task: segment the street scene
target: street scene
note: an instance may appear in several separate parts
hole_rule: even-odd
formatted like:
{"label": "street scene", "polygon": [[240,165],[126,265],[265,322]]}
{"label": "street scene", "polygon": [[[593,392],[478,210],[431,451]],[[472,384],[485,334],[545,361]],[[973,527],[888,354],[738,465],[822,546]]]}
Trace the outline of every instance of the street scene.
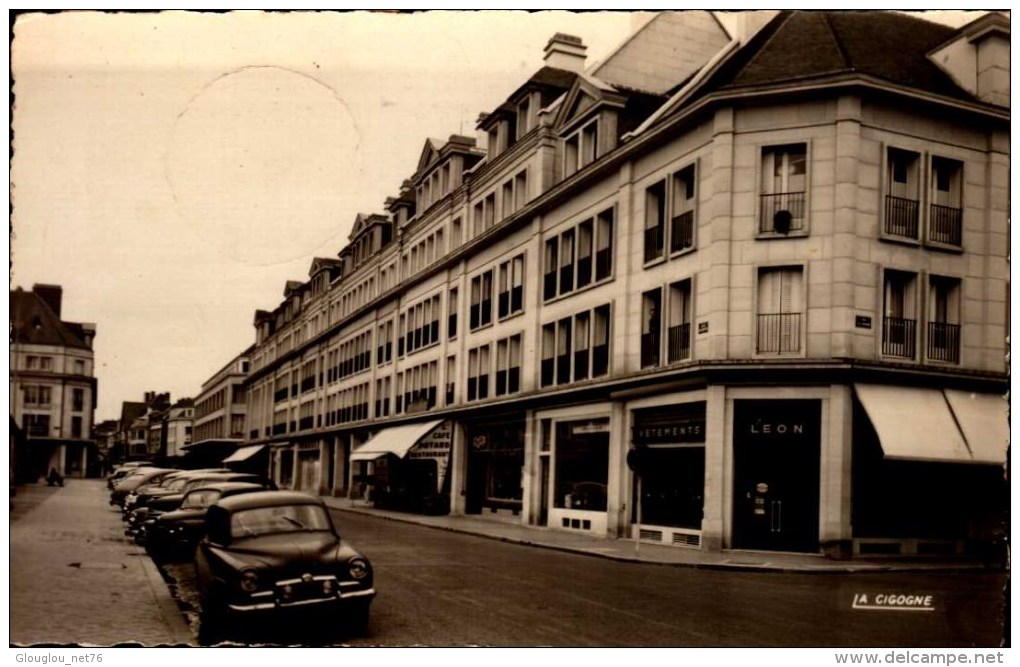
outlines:
{"label": "street scene", "polygon": [[[352,511],[337,504],[329,511],[342,536],[372,558],[378,592],[368,627],[356,633],[334,612],[321,614],[315,623],[247,623],[219,641],[229,644],[384,646],[738,647],[743,646],[899,646],[994,647],[1002,642],[1006,573],[971,564],[868,562],[825,569],[812,560],[742,556],[714,562],[670,562],[653,551],[613,550],[600,541],[542,544],[543,536],[529,536],[531,544],[511,533],[483,535],[475,525],[409,523],[367,510]],[[11,641],[16,644],[69,643],[167,645],[199,645],[201,610],[193,561],[162,562],[157,569],[143,549],[124,536],[120,513],[108,504],[107,489],[98,480],[79,480],[63,488],[29,487],[17,501],[12,519],[12,570],[30,575],[12,581]],[[853,610],[854,596],[884,592],[932,595],[934,610],[927,613]]]}
{"label": "street scene", "polygon": [[1008,11],[717,10],[572,12],[527,12],[12,12],[13,116],[9,440],[11,645],[40,646],[808,648],[993,649],[1010,646],[1010,275],[1010,15]]}

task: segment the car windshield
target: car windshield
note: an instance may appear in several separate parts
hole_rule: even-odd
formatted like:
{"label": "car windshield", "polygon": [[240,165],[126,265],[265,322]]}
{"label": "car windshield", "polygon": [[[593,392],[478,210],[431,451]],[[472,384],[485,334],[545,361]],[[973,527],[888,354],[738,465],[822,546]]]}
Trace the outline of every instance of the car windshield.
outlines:
{"label": "car windshield", "polygon": [[241,538],[268,534],[313,531],[331,531],[331,525],[328,515],[322,507],[316,505],[303,504],[297,505],[267,507],[238,511],[231,518],[231,537]]}
{"label": "car windshield", "polygon": [[221,496],[221,492],[213,489],[207,489],[194,491],[188,494],[181,506],[182,509],[194,509],[207,508],[218,500]]}
{"label": "car windshield", "polygon": [[166,488],[172,491],[181,491],[190,479],[186,477],[180,477],[172,480],[166,484]]}

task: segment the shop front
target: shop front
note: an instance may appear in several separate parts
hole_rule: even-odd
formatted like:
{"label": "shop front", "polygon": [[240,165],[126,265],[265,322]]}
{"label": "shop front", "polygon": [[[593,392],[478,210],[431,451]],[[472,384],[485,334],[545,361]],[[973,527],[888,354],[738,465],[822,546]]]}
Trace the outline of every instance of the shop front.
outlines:
{"label": "shop front", "polygon": [[733,405],[733,457],[732,548],[742,549],[817,552],[819,548],[820,461],[822,400],[734,400]]}
{"label": "shop front", "polygon": [[522,414],[507,417],[489,418],[482,421],[469,421],[464,423],[467,462],[465,488],[465,514],[520,516],[523,500],[523,490],[522,477],[525,457],[525,419]]}
{"label": "shop front", "polygon": [[705,401],[696,401],[633,410],[630,463],[634,474],[632,501],[632,536],[637,539],[679,546],[700,547],[705,485]]}
{"label": "shop front", "polygon": [[300,443],[297,447],[297,468],[293,488],[307,493],[318,494],[321,474],[321,467],[320,446],[318,441]]}
{"label": "shop front", "polygon": [[364,485],[364,495],[378,508],[433,515],[450,513],[450,481],[449,468],[453,429],[451,421],[435,420],[427,422],[393,427],[380,431],[353,452],[350,459],[356,485]]}
{"label": "shop front", "polygon": [[539,523],[554,528],[583,531],[604,536],[608,530],[610,427],[611,421],[608,416],[576,417],[542,420],[542,440],[539,461],[540,502],[538,517]]}

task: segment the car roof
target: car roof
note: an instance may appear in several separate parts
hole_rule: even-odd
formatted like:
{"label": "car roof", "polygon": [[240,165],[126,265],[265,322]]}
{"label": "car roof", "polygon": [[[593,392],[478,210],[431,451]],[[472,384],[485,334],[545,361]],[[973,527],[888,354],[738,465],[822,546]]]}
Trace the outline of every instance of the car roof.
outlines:
{"label": "car roof", "polygon": [[320,498],[304,493],[293,491],[261,491],[250,493],[241,494],[220,500],[217,505],[228,511],[234,511],[264,507],[282,506],[302,504],[312,504],[324,506],[323,502]]}
{"label": "car roof", "polygon": [[248,482],[235,482],[211,482],[191,489],[188,493],[192,493],[207,490],[217,490],[223,492],[230,492],[247,489],[257,489],[261,490],[264,488],[262,485]]}

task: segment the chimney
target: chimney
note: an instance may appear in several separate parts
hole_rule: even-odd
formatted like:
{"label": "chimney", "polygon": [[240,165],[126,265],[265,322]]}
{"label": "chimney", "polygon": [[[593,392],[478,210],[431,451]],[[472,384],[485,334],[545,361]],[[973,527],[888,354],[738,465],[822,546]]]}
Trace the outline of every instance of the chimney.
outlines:
{"label": "chimney", "polygon": [[587,48],[579,37],[560,33],[556,33],[549,41],[544,50],[544,61],[546,66],[578,73],[582,73],[584,69]]}
{"label": "chimney", "polygon": [[57,285],[35,284],[32,289],[33,293],[35,294],[46,303],[59,319],[61,315],[62,287]]}
{"label": "chimney", "polygon": [[93,341],[96,334],[96,325],[93,323],[81,323],[81,327],[85,340],[85,342],[89,349],[92,349]]}

